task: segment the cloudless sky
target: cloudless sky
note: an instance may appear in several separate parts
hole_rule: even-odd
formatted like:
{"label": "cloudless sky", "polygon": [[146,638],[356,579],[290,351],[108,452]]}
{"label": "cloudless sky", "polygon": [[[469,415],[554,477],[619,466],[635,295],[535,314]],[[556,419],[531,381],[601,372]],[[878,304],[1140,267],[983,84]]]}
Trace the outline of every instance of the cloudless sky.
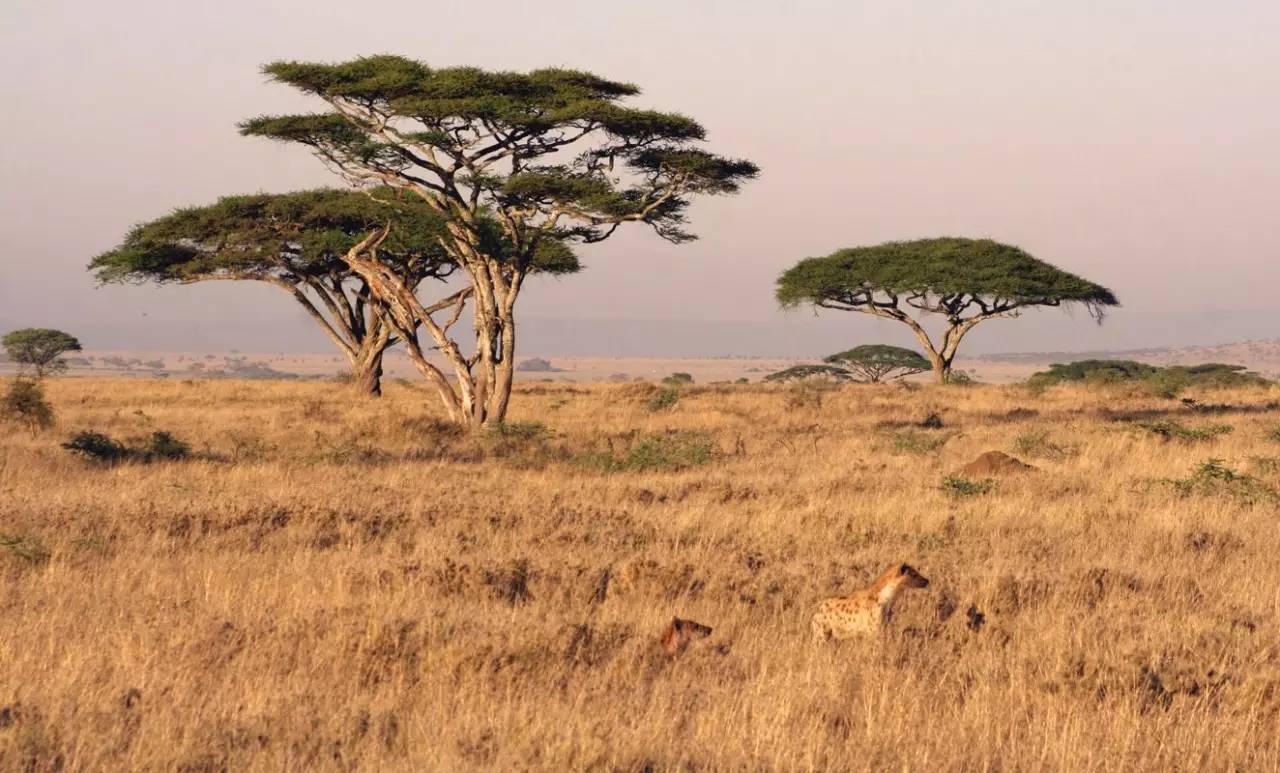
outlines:
{"label": "cloudless sky", "polygon": [[512,2],[225,0],[219,2],[6,0],[0,8],[0,105],[0,327],[59,326],[100,347],[326,351],[330,345],[281,290],[247,283],[96,289],[83,266],[119,240],[131,224],[227,194],[341,184],[301,148],[237,136],[235,122],[257,114],[319,109],[320,105],[266,80],[257,69],[271,59],[339,60],[371,53],[399,53],[432,63],[511,70],[563,65],[637,83],[645,91],[632,105],[689,113],[709,128],[709,149],[759,162],[764,173],[738,196],[701,201],[691,211],[699,242],[673,247],[638,225],[581,252],[589,269],[579,276],[531,283],[521,300],[525,354],[814,354],[873,340],[908,342],[896,324],[843,313],[779,312],[771,296],[777,274],[798,259],[864,243],[947,234],[998,238],[1115,290],[1125,304],[1102,325],[1054,310],[983,324],[972,334],[970,351],[1070,350],[1227,341],[1280,335],[1280,2],[1257,0],[966,0],[796,1],[698,0]]}

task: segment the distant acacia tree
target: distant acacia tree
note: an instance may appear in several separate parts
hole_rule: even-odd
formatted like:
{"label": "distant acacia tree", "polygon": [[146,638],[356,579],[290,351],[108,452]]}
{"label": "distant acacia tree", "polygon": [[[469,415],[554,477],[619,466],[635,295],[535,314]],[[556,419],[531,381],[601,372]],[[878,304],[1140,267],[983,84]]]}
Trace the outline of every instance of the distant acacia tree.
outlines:
{"label": "distant acacia tree", "polygon": [[901,347],[877,344],[859,346],[849,350],[824,357],[824,362],[841,368],[870,383],[877,383],[887,377],[891,379],[900,378],[929,370],[932,364],[918,352]]}
{"label": "distant acacia tree", "polygon": [[[516,342],[515,304],[526,279],[541,263],[573,260],[568,245],[603,241],[625,222],[647,223],[663,238],[678,243],[694,238],[682,227],[691,195],[734,193],[759,170],[751,162],[722,158],[698,148],[706,130],[690,117],[622,106],[620,100],[640,93],[638,87],[574,70],[546,69],[525,73],[494,72],[468,67],[434,69],[420,62],[396,56],[373,56],[336,64],[279,61],[263,68],[268,77],[324,100],[327,112],[254,118],[241,124],[243,134],[302,144],[354,186],[394,186],[422,198],[448,225],[439,243],[471,281],[448,320],[455,321],[469,302],[476,339],[475,352],[465,355],[443,326],[427,320],[429,310],[367,250],[353,266],[392,310],[398,332],[405,336],[415,323],[425,328],[452,370],[453,384],[436,365],[408,350],[416,365],[436,387],[453,420],[472,427],[504,420],[511,390]],[[366,244],[373,248],[395,228],[390,225]]]}
{"label": "distant acacia tree", "polygon": [[62,371],[68,366],[61,356],[68,352],[82,350],[81,343],[74,337],[57,329],[27,328],[12,331],[5,335],[0,341],[9,359],[18,364],[21,370],[29,371],[37,381],[48,375]]}
{"label": "distant acacia tree", "polygon": [[779,382],[800,381],[814,379],[846,380],[850,378],[849,372],[844,368],[828,365],[802,364],[789,367],[779,371],[764,376],[763,381],[770,382]]}
{"label": "distant acacia tree", "polygon": [[356,191],[322,189],[275,195],[262,194],[224,197],[210,206],[183,208],[161,218],[132,228],[121,245],[94,258],[89,266],[100,283],[125,282],[188,283],[221,280],[261,281],[287,290],[347,358],[356,389],[371,396],[380,395],[383,354],[396,340],[383,305],[371,296],[369,284],[346,263],[347,252],[364,241],[370,231],[391,222],[395,230],[378,244],[378,261],[411,292],[427,279],[446,280],[457,267],[438,242],[445,221],[421,201],[396,201],[394,208]]}
{"label": "distant acacia tree", "polygon": [[[1105,307],[1119,305],[1112,291],[1037,259],[1016,247],[992,241],[957,238],[937,238],[839,250],[828,256],[803,259],[778,278],[776,296],[784,308],[810,303],[816,307],[861,312],[901,322],[912,329],[929,359],[938,383],[945,383],[950,377],[954,358],[964,335],[982,321],[999,317],[1015,317],[1028,308],[1082,304],[1100,323]],[[942,316],[948,324],[941,340],[936,345],[920,322],[908,313],[908,308]]]}

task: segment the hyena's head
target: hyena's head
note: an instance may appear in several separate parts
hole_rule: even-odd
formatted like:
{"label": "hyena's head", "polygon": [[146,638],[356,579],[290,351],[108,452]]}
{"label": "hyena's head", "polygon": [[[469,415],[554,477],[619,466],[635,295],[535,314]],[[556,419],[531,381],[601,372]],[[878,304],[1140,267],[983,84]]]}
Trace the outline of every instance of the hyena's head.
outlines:
{"label": "hyena's head", "polygon": [[899,566],[897,571],[902,587],[911,588],[926,588],[929,584],[929,580],[908,564],[903,563]]}
{"label": "hyena's head", "polygon": [[690,620],[674,617],[665,630],[661,638],[661,646],[670,654],[676,654],[687,648],[692,641],[709,636],[713,632],[711,627]]}

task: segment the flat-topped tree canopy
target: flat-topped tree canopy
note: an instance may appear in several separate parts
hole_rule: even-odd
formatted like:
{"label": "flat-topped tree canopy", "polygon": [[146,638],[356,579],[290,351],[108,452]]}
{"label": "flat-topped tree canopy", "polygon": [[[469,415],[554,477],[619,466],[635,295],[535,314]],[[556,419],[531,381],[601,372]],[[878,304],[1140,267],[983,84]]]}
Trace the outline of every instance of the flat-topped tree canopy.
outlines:
{"label": "flat-topped tree canopy", "polygon": [[[685,216],[693,196],[735,193],[759,172],[754,163],[713,154],[703,147],[707,132],[697,121],[680,113],[638,108],[623,103],[640,93],[637,86],[581,71],[553,67],[525,72],[490,71],[474,67],[437,68],[402,56],[378,55],[336,63],[277,61],[262,68],[267,76],[326,102],[326,112],[256,117],[239,125],[243,134],[303,145],[353,187],[388,186],[416,194],[449,223],[442,245],[471,280],[475,352],[467,353],[440,328],[421,322],[453,372],[448,377],[425,356],[409,355],[437,390],[451,418],[472,428],[504,419],[511,391],[516,340],[515,306],[525,278],[537,268],[548,242],[583,245],[608,239],[623,223],[642,223],[673,244],[692,240]],[[364,263],[362,270],[401,318],[421,317],[424,310],[374,263]],[[491,215],[502,235],[497,249],[483,214]]]}
{"label": "flat-topped tree canopy", "polygon": [[[902,322],[912,329],[929,358],[939,381],[947,381],[960,339],[976,324],[991,318],[1016,316],[1027,307],[1081,304],[1100,323],[1106,307],[1119,305],[1115,295],[1108,289],[1036,258],[1017,247],[990,240],[943,237],[844,249],[827,256],[802,259],[777,279],[776,298],[785,309],[807,303],[816,307],[861,312]],[[937,347],[919,322],[908,315],[909,308],[942,315],[949,325]]]}
{"label": "flat-topped tree canopy", "polygon": [[1100,319],[1105,307],[1119,305],[1111,290],[1037,259],[1017,247],[990,240],[946,237],[911,241],[898,241],[840,250],[828,256],[804,259],[779,277],[776,296],[787,308],[805,303],[834,308],[870,306],[895,308],[901,303],[920,309],[958,317],[969,311],[984,314],[1030,306],[1056,306],[1078,302]]}
{"label": "flat-topped tree canopy", "polygon": [[[92,259],[89,268],[101,283],[188,283],[216,280],[259,280],[287,289],[350,359],[357,382],[371,394],[379,393],[380,354],[395,341],[363,278],[349,265],[349,252],[365,242],[372,233],[386,232],[377,247],[380,260],[412,291],[427,279],[447,280],[459,267],[442,242],[446,220],[419,198],[385,186],[364,191],[320,189],[278,194],[258,194],[223,197],[211,205],[181,208],[168,215],[133,227],[119,246]],[[566,274],[580,268],[571,250],[560,240],[545,240],[534,254],[531,270]],[[492,217],[482,213],[477,222],[480,236],[498,255],[509,249],[499,226]]]}
{"label": "flat-topped tree canopy", "polygon": [[860,376],[868,382],[876,383],[886,376],[898,378],[929,370],[932,364],[917,351],[896,346],[881,344],[866,344],[825,357],[824,362],[843,368]]}
{"label": "flat-topped tree canopy", "polygon": [[[687,115],[621,106],[620,99],[640,94],[636,86],[580,71],[555,68],[520,73],[488,71],[472,67],[435,68],[401,56],[379,55],[333,64],[279,61],[262,68],[269,77],[326,100],[335,110],[326,113],[259,117],[241,123],[241,133],[307,145],[329,165],[353,183],[402,185],[439,195],[441,207],[448,199],[521,210],[523,217],[503,223],[521,245],[549,234],[586,243],[605,238],[620,221],[643,221],[664,237],[678,241],[693,237],[682,228],[688,193],[735,193],[741,183],[759,172],[750,162],[719,157],[693,146],[707,135],[703,127]],[[557,163],[539,163],[554,154]]]}
{"label": "flat-topped tree canopy", "polygon": [[[388,236],[379,246],[383,258],[407,276],[445,278],[457,268],[439,241],[445,221],[421,201],[391,189],[368,191],[318,189],[282,194],[255,194],[223,197],[211,205],[185,208],[132,228],[121,245],[94,258],[89,266],[100,282],[191,282],[215,279],[261,279],[299,283],[313,277],[354,276],[341,257],[373,231],[391,222]],[[563,243],[549,241],[538,254],[535,267],[555,274],[579,270],[575,256]],[[491,218],[482,225],[487,238],[501,243],[501,232]]]}

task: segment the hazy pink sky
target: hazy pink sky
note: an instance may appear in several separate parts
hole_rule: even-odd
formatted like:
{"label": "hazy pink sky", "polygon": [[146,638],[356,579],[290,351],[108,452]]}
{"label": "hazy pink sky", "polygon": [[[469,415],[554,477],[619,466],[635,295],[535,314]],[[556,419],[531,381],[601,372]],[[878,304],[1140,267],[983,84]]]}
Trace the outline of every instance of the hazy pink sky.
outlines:
{"label": "hazy pink sky", "polygon": [[0,90],[6,115],[0,131],[0,326],[56,325],[97,346],[322,351],[329,345],[281,291],[270,287],[232,286],[94,289],[85,262],[120,239],[130,224],[226,194],[339,184],[304,150],[237,136],[235,122],[258,113],[318,109],[315,104],[263,79],[257,67],[276,58],[338,60],[369,53],[400,53],[434,64],[516,69],[566,65],[637,83],[645,90],[634,104],[689,113],[708,126],[711,149],[756,160],[764,174],[738,197],[700,202],[691,213],[700,242],[672,247],[640,227],[582,252],[589,270],[575,278],[535,282],[522,299],[524,353],[816,353],[872,340],[905,341],[896,325],[850,314],[779,313],[771,295],[776,274],[799,258],[884,240],[948,234],[995,237],[1113,288],[1125,304],[1099,329],[1082,313],[1042,312],[977,328],[971,351],[1111,348],[1280,336],[1280,2],[1152,0],[789,2],[658,0],[636,4],[589,2],[327,2],[223,0],[217,3],[6,0],[0,10]]}

